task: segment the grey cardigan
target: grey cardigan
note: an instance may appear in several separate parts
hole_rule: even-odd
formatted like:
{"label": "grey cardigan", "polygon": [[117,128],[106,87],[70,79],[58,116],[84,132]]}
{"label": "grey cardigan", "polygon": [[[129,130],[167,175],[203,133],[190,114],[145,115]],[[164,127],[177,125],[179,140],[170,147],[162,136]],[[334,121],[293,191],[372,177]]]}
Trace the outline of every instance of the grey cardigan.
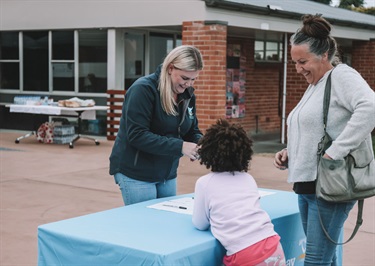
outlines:
{"label": "grey cardigan", "polygon": [[[375,126],[375,93],[357,71],[343,63],[334,68],[331,77],[331,98],[328,116],[327,131],[334,140],[331,146],[326,152],[333,159],[341,159],[358,146],[365,138],[372,151],[371,136],[371,132]],[[328,71],[316,85],[309,85],[301,100],[288,116],[287,123],[288,142],[287,146],[288,150],[288,161],[289,165],[288,179],[288,183],[313,181],[316,179],[317,165],[317,146],[324,133],[323,126],[323,98],[326,81],[330,71]]]}

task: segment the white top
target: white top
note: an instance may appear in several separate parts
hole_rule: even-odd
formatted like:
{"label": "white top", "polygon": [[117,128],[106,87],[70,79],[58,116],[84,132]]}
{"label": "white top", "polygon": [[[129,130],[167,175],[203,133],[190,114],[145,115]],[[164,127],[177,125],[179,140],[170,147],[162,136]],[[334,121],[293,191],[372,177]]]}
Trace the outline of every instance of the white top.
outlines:
{"label": "white top", "polygon": [[[327,125],[327,131],[334,141],[331,146],[326,152],[330,157],[336,160],[342,159],[352,150],[359,146],[359,145],[365,138],[371,144],[371,138],[370,134],[375,126],[375,94],[374,92],[356,70],[344,64],[340,64],[334,68],[331,77],[331,95]],[[324,134],[323,123],[323,100],[326,81],[330,71],[328,71],[316,85],[310,85],[297,105],[289,115],[287,120],[288,130],[288,182],[298,182],[315,181],[317,173],[317,154],[318,144]],[[372,149],[372,145],[369,143],[369,148]]]}
{"label": "white top", "polygon": [[199,178],[195,187],[194,207],[192,220],[195,227],[200,230],[207,230],[211,224],[211,231],[215,238],[218,239],[227,251],[227,255],[231,255],[264,239],[277,234],[269,216],[260,206],[260,197],[257,185],[253,177],[247,173],[243,172],[236,172],[233,174],[228,172],[216,173],[213,172]]}

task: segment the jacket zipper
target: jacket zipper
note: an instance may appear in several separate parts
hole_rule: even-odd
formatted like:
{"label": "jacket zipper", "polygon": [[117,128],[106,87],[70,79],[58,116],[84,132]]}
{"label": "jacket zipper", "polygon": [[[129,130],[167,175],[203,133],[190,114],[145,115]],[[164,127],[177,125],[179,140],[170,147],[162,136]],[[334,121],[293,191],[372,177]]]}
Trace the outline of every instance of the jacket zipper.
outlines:
{"label": "jacket zipper", "polygon": [[134,166],[138,165],[137,164],[139,154],[139,150],[137,150],[134,160]]}
{"label": "jacket zipper", "polygon": [[178,136],[181,137],[180,133],[181,131],[181,126],[183,123],[185,119],[186,111],[188,107],[190,102],[190,98],[186,100],[184,100],[183,105],[183,110],[181,120],[178,126]]}

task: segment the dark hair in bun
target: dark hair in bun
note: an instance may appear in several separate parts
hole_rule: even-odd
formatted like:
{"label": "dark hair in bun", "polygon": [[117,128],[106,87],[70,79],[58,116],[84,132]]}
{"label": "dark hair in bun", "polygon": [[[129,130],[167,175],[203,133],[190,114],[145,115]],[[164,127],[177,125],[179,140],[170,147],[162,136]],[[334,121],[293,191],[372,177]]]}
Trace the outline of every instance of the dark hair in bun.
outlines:
{"label": "dark hair in bun", "polygon": [[331,29],[331,24],[330,26],[329,22],[322,18],[320,14],[315,15],[315,16],[308,14],[309,15],[304,15],[302,18],[303,23],[303,27],[299,30],[303,33],[308,36],[319,39],[326,39],[329,37]]}
{"label": "dark hair in bun", "polygon": [[321,14],[311,15],[312,14],[307,14],[302,16],[303,26],[299,29],[291,36],[290,41],[291,45],[299,45],[308,44],[310,52],[320,56],[327,52],[328,52],[328,59],[335,65],[340,61],[337,55],[337,44],[335,39],[330,35],[331,29],[331,25],[328,21],[323,18]]}

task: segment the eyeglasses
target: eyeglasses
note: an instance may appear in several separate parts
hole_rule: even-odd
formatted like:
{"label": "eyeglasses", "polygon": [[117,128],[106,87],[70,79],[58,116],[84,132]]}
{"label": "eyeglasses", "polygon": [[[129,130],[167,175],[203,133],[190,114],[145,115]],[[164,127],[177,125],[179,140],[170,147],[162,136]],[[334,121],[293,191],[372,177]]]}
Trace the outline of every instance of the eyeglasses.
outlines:
{"label": "eyeglasses", "polygon": [[[191,78],[184,75],[180,75],[180,76],[184,81],[184,85],[188,86],[192,86],[196,80],[196,78]],[[176,67],[172,64],[172,67],[177,70],[184,72],[189,72]]]}

